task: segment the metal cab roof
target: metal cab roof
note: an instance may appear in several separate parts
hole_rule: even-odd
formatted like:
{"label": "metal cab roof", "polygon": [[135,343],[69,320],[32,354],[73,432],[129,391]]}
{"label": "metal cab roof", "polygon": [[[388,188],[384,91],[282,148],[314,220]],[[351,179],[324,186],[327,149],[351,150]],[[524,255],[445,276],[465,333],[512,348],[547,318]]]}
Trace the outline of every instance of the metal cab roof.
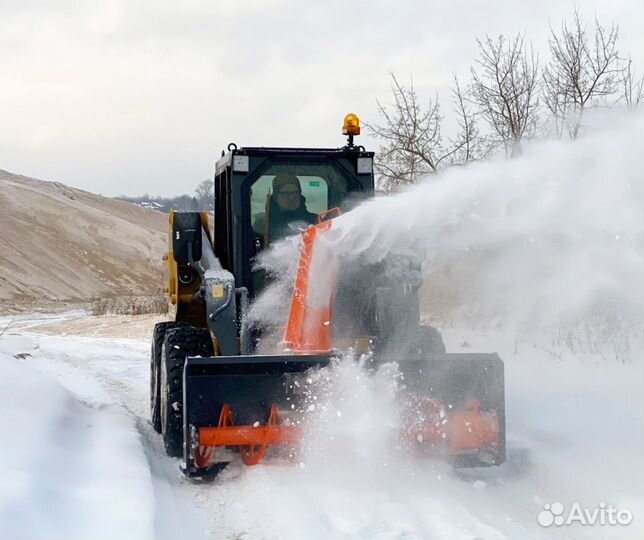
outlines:
{"label": "metal cab roof", "polygon": [[306,148],[284,147],[251,147],[231,148],[231,144],[228,151],[216,162],[215,169],[215,174],[218,175],[225,169],[231,166],[234,155],[266,157],[270,156],[319,157],[327,157],[335,159],[339,158],[348,157],[354,158],[359,157],[369,157],[373,158],[375,152],[367,151],[361,146],[347,146],[339,148]]}

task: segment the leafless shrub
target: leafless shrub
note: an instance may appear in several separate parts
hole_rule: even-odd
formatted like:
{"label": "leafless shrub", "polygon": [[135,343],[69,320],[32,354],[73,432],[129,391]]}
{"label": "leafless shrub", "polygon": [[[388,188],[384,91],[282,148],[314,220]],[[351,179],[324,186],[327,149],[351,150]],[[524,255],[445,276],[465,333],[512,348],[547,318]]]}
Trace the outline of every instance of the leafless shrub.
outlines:
{"label": "leafless shrub", "polygon": [[533,134],[537,124],[539,103],[538,58],[526,44],[523,36],[519,34],[509,41],[502,35],[495,40],[488,37],[483,41],[477,39],[479,49],[478,68],[471,68],[472,82],[469,94],[470,101],[478,107],[479,112],[489,125],[498,143],[503,145],[508,155],[514,156],[520,153],[520,143],[523,138]]}
{"label": "leafless shrub", "polygon": [[549,44],[551,58],[543,73],[545,104],[554,117],[556,133],[561,136],[565,128],[572,139],[577,138],[581,127],[584,112],[587,108],[607,104],[607,99],[617,93],[622,76],[623,68],[621,68],[617,47],[618,27],[614,24],[607,30],[596,20],[593,34],[589,37],[579,11],[575,10],[572,23],[563,22],[558,33],[551,26]]}
{"label": "leafless shrub", "polygon": [[161,293],[156,295],[146,296],[114,297],[110,297],[100,298],[94,301],[91,306],[90,313],[95,316],[114,315],[132,315],[155,314],[166,314],[168,310],[168,306],[167,297]]}
{"label": "leafless shrub", "polygon": [[575,354],[591,354],[605,361],[615,361],[626,363],[633,361],[637,356],[638,345],[644,336],[641,316],[623,312],[618,306],[609,304],[593,310],[580,320],[561,324],[552,331],[552,339],[554,347]]}

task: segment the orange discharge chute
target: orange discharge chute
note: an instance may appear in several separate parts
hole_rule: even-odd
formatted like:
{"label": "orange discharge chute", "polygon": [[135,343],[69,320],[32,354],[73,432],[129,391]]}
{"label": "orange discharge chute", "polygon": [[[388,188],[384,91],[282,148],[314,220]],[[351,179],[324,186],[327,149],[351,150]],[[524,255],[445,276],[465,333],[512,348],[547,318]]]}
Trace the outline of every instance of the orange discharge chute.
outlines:
{"label": "orange discharge chute", "polygon": [[[303,232],[300,256],[284,339],[285,348],[295,354],[318,353],[330,352],[332,344],[332,306],[337,274],[337,260],[330,246],[324,242],[323,235],[332,228],[333,220],[327,220],[310,227]],[[331,212],[340,212],[336,209],[321,215],[321,219]]]}

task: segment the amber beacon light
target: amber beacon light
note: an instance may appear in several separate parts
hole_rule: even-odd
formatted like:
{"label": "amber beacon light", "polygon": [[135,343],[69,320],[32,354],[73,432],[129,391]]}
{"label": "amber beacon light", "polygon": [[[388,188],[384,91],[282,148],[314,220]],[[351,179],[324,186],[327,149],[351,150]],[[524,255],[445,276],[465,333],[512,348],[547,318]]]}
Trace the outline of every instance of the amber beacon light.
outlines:
{"label": "amber beacon light", "polygon": [[360,134],[360,121],[357,115],[350,113],[345,116],[343,124],[343,128],[342,133],[345,135],[350,135],[354,136]]}

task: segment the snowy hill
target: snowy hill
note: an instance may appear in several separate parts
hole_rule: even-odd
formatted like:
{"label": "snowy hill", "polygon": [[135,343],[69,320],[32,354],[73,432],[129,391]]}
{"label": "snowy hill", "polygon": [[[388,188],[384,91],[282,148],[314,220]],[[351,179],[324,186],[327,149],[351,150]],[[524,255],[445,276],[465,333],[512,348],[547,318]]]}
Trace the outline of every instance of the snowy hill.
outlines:
{"label": "snowy hill", "polygon": [[34,305],[51,305],[60,302],[84,302],[99,297],[118,295],[141,295],[154,294],[161,287],[162,256],[165,246],[166,216],[160,212],[76,189],[57,182],[48,182],[17,175],[0,170],[0,303],[0,310],[6,311]]}

